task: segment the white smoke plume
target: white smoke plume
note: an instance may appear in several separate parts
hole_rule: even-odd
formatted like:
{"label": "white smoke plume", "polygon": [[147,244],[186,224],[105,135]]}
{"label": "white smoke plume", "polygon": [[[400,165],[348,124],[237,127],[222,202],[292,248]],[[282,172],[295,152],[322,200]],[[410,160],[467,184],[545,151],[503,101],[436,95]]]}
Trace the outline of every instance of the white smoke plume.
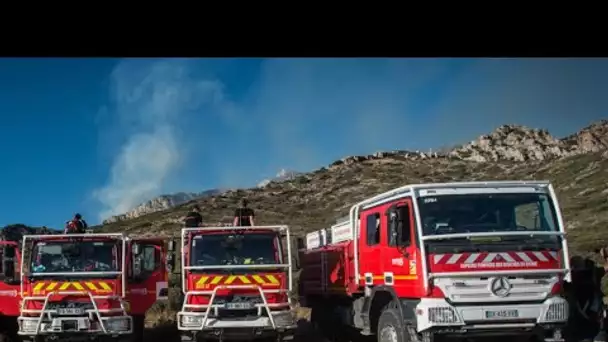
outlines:
{"label": "white smoke plume", "polygon": [[109,111],[112,130],[126,133],[121,147],[113,161],[108,182],[92,194],[105,207],[99,214],[100,221],[112,215],[124,213],[140,203],[158,194],[167,180],[182,162],[183,152],[179,137],[180,121],[185,114],[198,110],[205,104],[213,103],[222,100],[222,85],[216,81],[196,79],[190,76],[189,61],[185,60],[156,61],[145,63],[127,60],[117,66],[111,76],[111,93],[112,107]]}

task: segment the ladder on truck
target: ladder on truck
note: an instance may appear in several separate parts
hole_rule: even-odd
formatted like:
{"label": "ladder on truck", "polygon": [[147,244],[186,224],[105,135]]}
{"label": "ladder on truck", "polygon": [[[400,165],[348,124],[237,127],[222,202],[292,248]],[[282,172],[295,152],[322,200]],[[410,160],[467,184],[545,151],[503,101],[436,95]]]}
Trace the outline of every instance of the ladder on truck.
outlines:
{"label": "ladder on truck", "polygon": [[[219,265],[197,266],[187,265],[184,250],[181,254],[181,262],[182,292],[185,296],[183,302],[181,310],[177,313],[178,330],[192,330],[192,327],[184,327],[183,320],[183,316],[191,316],[202,317],[202,324],[198,330],[203,330],[208,327],[208,320],[212,309],[217,317],[219,309],[224,307],[218,304],[214,304],[219,290],[244,289],[257,290],[263,303],[253,305],[257,310],[257,316],[261,317],[264,311],[267,315],[273,329],[277,328],[273,315],[272,309],[290,307],[292,302],[290,294],[292,290],[292,272],[291,239],[290,232],[288,226],[281,225],[279,226],[251,226],[241,227],[227,226],[215,227],[183,228],[181,232],[181,245],[183,249],[187,244],[187,234],[208,231],[239,231],[270,230],[285,234],[286,239],[287,261],[279,264],[230,265]],[[250,270],[255,269],[287,269],[288,279],[288,284],[287,288],[274,289],[264,289],[259,285],[250,284],[244,285],[232,285],[218,284],[212,290],[204,291],[191,291],[187,290],[187,281],[188,275],[187,271],[192,270],[246,269]],[[266,295],[271,293],[288,293],[287,301],[279,303],[268,303]],[[210,296],[209,304],[189,304],[189,299],[193,296]],[[247,327],[247,321],[238,321],[237,324]],[[206,310],[204,312],[196,311],[197,309],[202,310]]]}
{"label": "ladder on truck", "polygon": [[[121,257],[119,271],[79,272],[47,272],[41,273],[33,272],[29,273],[34,276],[38,275],[53,276],[105,276],[112,275],[121,277],[121,290],[120,295],[97,295],[85,290],[72,291],[60,290],[52,290],[45,295],[37,297],[34,293],[30,294],[25,294],[23,283],[21,281],[20,292],[22,299],[20,307],[21,315],[26,314],[38,314],[38,317],[19,317],[19,327],[23,325],[24,321],[36,320],[36,324],[35,331],[23,331],[19,329],[18,335],[44,334],[48,332],[40,331],[45,315],[50,319],[52,314],[56,314],[58,310],[48,309],[49,303],[53,296],[74,296],[88,298],[94,309],[88,309],[84,311],[91,317],[95,317],[98,321],[100,329],[94,330],[88,330],[85,332],[94,333],[101,332],[105,334],[128,334],[132,333],[132,317],[127,314],[126,293],[127,274],[126,271],[126,254],[128,237],[121,233],[112,233],[102,234],[73,234],[51,235],[24,235],[22,243],[22,250],[26,252],[27,241],[30,240],[56,240],[77,239],[92,237],[98,237],[116,239],[121,241]],[[113,331],[106,327],[105,321],[112,318],[114,319],[118,317],[129,320],[128,330]],[[114,308],[102,309],[98,307],[96,300],[101,300],[118,301],[120,308]],[[28,309],[28,302],[43,302],[42,309]],[[27,260],[23,259],[21,263],[21,275],[25,274],[25,264]],[[108,317],[102,314],[115,314]]]}

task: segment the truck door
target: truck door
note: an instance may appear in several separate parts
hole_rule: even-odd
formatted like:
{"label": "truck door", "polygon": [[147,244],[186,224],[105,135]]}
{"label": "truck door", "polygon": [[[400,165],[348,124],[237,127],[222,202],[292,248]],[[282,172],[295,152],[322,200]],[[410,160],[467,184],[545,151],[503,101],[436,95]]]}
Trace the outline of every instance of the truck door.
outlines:
{"label": "truck door", "polygon": [[370,211],[362,213],[362,222],[364,222],[364,228],[361,232],[361,236],[359,240],[360,244],[360,275],[368,284],[372,278],[373,280],[373,284],[382,284],[382,272],[381,251],[382,247],[380,243],[382,234],[381,225],[381,216],[379,212],[374,212]]}
{"label": "truck door", "polygon": [[131,306],[131,311],[138,314],[144,313],[158,300],[168,299],[168,276],[165,265],[166,253],[163,240],[159,239],[133,239],[131,242],[129,295]]}
{"label": "truck door", "polygon": [[405,291],[412,290],[415,285],[417,278],[417,261],[415,239],[415,231],[414,218],[411,199],[406,199],[398,202],[387,209],[383,218],[386,223],[383,227],[386,238],[382,242],[382,258],[385,272],[384,277],[385,284]]}

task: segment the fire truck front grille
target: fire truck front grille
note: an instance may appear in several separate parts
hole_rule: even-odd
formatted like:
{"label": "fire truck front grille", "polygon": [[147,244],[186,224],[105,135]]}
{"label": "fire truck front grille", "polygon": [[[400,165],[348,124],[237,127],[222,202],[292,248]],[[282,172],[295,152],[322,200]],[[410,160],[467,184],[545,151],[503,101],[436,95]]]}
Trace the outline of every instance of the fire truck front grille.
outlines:
{"label": "fire truck front grille", "polygon": [[467,303],[484,302],[507,301],[542,301],[548,297],[553,287],[559,279],[555,276],[541,276],[528,276],[506,277],[510,287],[507,294],[503,296],[498,296],[491,292],[491,283],[494,278],[481,277],[453,278],[439,278],[434,280],[434,285],[440,288],[448,300],[455,303]]}

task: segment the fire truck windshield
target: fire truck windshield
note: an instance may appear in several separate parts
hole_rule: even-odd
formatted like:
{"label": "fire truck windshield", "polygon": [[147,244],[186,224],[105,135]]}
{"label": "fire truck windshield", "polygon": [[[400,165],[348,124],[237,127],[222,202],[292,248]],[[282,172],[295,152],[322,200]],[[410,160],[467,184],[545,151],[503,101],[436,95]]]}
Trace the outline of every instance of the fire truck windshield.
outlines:
{"label": "fire truck windshield", "polygon": [[277,247],[280,240],[275,233],[248,233],[242,234],[223,233],[219,234],[212,234],[198,235],[193,238],[190,261],[191,266],[239,265],[272,264],[276,264],[280,262],[280,251]]}
{"label": "fire truck windshield", "polygon": [[118,243],[114,241],[40,241],[35,244],[32,253],[31,272],[35,274],[44,275],[44,273],[97,272],[109,272],[118,271],[118,263],[119,248]]}
{"label": "fire truck windshield", "polygon": [[519,231],[558,231],[555,209],[551,201],[546,194],[513,193],[503,194],[493,194],[444,195],[432,197],[423,197],[418,199],[419,209],[424,235],[437,235],[467,233],[502,232]]}

